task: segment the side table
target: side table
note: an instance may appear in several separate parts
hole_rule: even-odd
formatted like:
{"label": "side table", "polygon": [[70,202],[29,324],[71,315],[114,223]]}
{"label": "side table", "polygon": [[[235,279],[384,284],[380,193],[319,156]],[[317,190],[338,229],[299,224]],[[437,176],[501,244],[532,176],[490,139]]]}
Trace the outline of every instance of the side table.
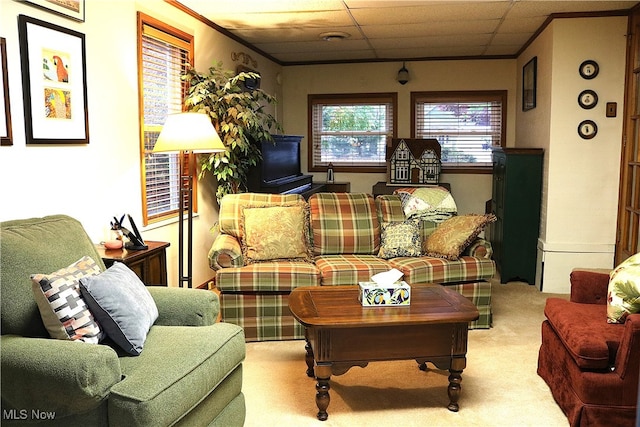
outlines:
{"label": "side table", "polygon": [[149,249],[141,250],[113,249],[106,249],[103,245],[97,244],[96,248],[107,268],[114,264],[114,262],[121,262],[128,266],[141,280],[146,285],[153,285],[168,286],[167,276],[166,248],[171,244],[167,242],[145,241]]}

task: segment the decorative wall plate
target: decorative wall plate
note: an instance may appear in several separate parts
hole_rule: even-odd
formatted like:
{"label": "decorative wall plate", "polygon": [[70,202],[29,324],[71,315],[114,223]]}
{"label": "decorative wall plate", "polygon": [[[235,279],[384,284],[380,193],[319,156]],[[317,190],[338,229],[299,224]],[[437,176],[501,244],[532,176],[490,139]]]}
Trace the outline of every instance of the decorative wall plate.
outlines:
{"label": "decorative wall plate", "polygon": [[592,109],[597,105],[598,101],[598,97],[595,91],[588,89],[581,92],[578,97],[578,102],[580,106],[584,109]]}
{"label": "decorative wall plate", "polygon": [[589,80],[594,78],[598,75],[599,71],[599,66],[597,62],[593,60],[586,60],[582,62],[579,68],[579,72],[582,77]]}
{"label": "decorative wall plate", "polygon": [[597,126],[595,122],[591,120],[583,120],[579,125],[577,130],[581,138],[586,139],[591,139],[595,137],[598,131]]}

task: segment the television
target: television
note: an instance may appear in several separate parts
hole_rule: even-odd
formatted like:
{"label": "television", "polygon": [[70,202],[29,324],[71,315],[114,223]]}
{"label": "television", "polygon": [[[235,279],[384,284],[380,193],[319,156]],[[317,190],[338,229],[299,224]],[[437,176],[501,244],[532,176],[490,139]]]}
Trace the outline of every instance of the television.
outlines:
{"label": "television", "polygon": [[275,142],[265,141],[260,142],[260,147],[262,155],[262,161],[249,173],[248,182],[249,191],[255,192],[272,193],[284,193],[311,183],[311,175],[305,175],[301,174],[300,145],[303,136],[289,135],[272,135]]}

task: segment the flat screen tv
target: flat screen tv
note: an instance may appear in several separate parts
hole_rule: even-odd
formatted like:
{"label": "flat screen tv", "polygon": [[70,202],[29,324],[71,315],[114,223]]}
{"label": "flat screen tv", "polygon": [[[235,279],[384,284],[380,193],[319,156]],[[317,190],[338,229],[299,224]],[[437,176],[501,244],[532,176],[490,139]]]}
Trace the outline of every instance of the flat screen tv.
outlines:
{"label": "flat screen tv", "polygon": [[302,137],[291,135],[273,135],[275,144],[270,142],[261,142],[261,150],[263,159],[259,167],[261,185],[277,184],[281,182],[295,178],[301,175],[300,152],[300,144]]}

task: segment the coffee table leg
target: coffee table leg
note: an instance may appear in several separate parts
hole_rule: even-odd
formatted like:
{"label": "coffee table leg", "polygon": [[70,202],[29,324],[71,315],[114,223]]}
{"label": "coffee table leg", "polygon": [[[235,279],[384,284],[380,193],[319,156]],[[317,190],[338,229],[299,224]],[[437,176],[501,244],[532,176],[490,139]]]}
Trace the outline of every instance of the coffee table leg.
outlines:
{"label": "coffee table leg", "polygon": [[305,347],[306,353],[305,359],[307,366],[307,370],[306,372],[307,376],[312,378],[315,377],[314,368],[314,359],[313,350],[308,340],[307,339]]}
{"label": "coffee table leg", "polygon": [[459,408],[458,400],[460,395],[461,387],[461,382],[462,380],[461,375],[462,371],[450,369],[450,376],[448,377],[449,383],[448,390],[448,394],[450,401],[448,409],[453,412],[458,412]]}
{"label": "coffee table leg", "polygon": [[316,403],[319,410],[317,415],[318,420],[323,421],[327,420],[328,416],[327,409],[330,402],[330,397],[329,393],[330,387],[329,382],[331,375],[331,365],[320,364],[316,366],[316,377],[317,381],[316,388]]}

